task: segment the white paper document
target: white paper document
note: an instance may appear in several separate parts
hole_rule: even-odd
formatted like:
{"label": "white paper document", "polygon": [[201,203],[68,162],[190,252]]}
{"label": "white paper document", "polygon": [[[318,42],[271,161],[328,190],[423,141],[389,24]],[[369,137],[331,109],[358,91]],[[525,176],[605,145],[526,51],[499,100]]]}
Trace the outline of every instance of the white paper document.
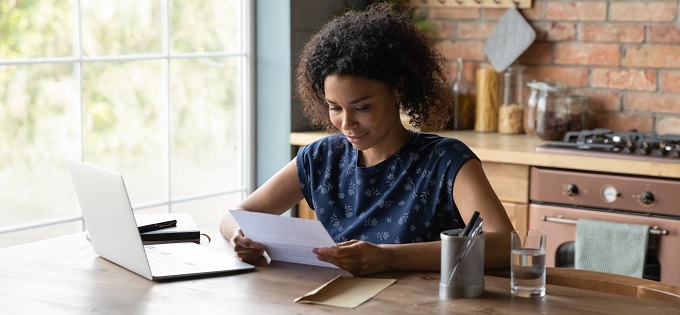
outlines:
{"label": "white paper document", "polygon": [[318,260],[312,249],[319,247],[330,247],[337,246],[321,223],[317,220],[313,220],[290,217],[239,210],[229,210],[246,237],[266,247],[266,252],[272,260],[282,261],[327,267],[339,268],[335,265]]}

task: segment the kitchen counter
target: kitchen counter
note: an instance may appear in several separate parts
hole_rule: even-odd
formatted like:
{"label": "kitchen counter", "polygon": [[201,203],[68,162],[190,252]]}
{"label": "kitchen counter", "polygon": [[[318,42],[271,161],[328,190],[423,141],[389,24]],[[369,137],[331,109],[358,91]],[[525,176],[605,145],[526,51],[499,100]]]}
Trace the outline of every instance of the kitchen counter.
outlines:
{"label": "kitchen counter", "polygon": [[[488,133],[472,131],[443,131],[435,133],[440,135],[459,139],[468,145],[478,156],[482,161],[487,162],[568,169],[601,172],[660,177],[680,179],[680,163],[663,163],[663,161],[642,161],[628,158],[632,156],[622,154],[600,154],[603,156],[577,155],[580,151],[571,154],[536,152],[537,147],[548,142],[535,137],[524,135],[508,135],[496,133]],[[324,132],[293,132],[290,136],[291,144],[295,146],[303,146],[328,134]]]}

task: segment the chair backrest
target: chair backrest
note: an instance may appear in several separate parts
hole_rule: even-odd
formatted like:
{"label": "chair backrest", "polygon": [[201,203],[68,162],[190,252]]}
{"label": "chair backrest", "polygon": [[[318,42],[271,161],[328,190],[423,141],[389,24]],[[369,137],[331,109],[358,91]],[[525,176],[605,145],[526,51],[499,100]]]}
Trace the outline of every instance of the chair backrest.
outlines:
{"label": "chair backrest", "polygon": [[622,275],[592,271],[567,268],[558,268],[548,267],[546,270],[546,283],[549,284],[614,294],[639,298],[653,300],[680,303],[680,287],[670,285],[650,280]]}

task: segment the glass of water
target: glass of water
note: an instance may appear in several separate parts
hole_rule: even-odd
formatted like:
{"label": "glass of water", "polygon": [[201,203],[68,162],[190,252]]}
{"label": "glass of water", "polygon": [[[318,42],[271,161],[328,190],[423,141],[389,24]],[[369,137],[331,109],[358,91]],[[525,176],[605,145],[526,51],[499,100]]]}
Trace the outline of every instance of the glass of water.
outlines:
{"label": "glass of water", "polygon": [[511,232],[511,290],[512,294],[522,297],[539,298],[545,296],[546,276],[546,255],[545,251],[546,239],[546,234],[544,231],[532,230],[520,230]]}

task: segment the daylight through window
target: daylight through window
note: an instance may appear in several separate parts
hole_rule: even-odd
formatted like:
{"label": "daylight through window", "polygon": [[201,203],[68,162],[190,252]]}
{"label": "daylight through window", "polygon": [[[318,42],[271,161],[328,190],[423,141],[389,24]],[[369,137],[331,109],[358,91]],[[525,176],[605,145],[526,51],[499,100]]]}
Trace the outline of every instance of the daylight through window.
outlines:
{"label": "daylight through window", "polygon": [[225,209],[239,201],[247,191],[250,170],[249,141],[251,89],[250,30],[252,0],[211,0],[201,1],[167,0],[70,1],[8,0],[0,3],[0,153],[0,247],[76,232],[83,229],[78,203],[64,162],[64,158],[75,158],[121,173],[125,179],[132,205],[139,212],[191,212],[201,227],[216,227]]}

